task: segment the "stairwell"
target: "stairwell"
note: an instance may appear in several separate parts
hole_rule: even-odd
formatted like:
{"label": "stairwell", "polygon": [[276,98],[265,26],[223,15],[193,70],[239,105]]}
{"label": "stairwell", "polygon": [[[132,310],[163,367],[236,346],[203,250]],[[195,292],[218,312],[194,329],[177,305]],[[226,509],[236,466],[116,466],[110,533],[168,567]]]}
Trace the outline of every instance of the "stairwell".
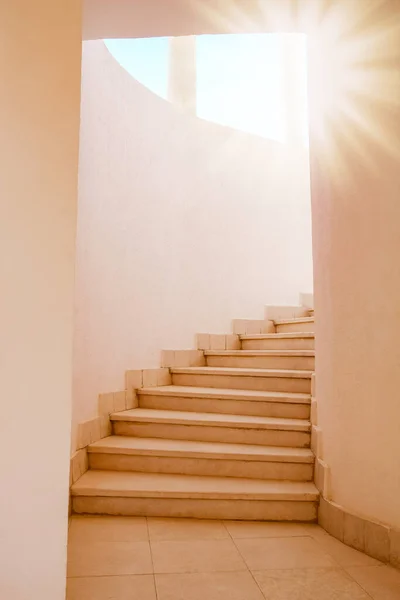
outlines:
{"label": "stairwell", "polygon": [[305,316],[275,320],[273,324],[274,333],[240,335],[240,350],[205,350],[202,366],[170,369],[172,385],[137,389],[138,408],[110,414],[113,434],[88,446],[89,469],[71,488],[73,511],[77,513],[252,520],[316,521],[319,494],[313,482],[314,456],[310,448],[311,436],[310,410],[311,396],[311,379],[314,369],[314,311],[306,311]]}

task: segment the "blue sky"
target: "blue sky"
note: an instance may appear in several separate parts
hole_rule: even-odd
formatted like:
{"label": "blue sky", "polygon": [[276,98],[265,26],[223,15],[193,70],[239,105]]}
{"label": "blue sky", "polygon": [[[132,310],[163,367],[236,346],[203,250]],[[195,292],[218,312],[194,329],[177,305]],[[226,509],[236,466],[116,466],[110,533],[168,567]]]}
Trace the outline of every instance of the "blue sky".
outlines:
{"label": "blue sky", "polygon": [[168,70],[168,37],[157,37],[159,38],[116,39],[104,40],[110,52],[115,58],[130,74],[144,85],[160,96],[166,98],[167,92]]}
{"label": "blue sky", "polygon": [[[281,43],[279,34],[240,34],[236,35],[209,35],[197,36],[196,43],[197,69],[197,115],[202,118],[268,138],[284,142],[285,134],[285,120],[281,95],[281,76],[280,67]],[[144,85],[163,98],[167,98],[168,66],[168,38],[160,38],[105,40],[107,47],[119,63],[134,77]],[[304,110],[304,129],[306,137],[307,126],[306,115]],[[304,67],[304,87],[306,84],[306,76]],[[305,63],[305,37],[304,39],[304,65]]]}

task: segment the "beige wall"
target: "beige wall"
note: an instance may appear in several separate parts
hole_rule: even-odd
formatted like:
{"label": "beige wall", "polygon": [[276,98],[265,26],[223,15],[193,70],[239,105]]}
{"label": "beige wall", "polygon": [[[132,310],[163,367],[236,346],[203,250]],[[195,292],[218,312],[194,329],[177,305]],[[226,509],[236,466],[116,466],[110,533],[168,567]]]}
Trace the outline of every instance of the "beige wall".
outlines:
{"label": "beige wall", "polygon": [[116,63],[102,42],[84,43],[78,235],[74,397],[74,422],[95,416],[98,393],[122,389],[125,369],[159,366],[160,349],[193,348],[195,332],[230,332],[231,318],[263,318],[263,303],[297,303],[298,292],[312,289],[312,272],[308,153],[304,148],[296,149],[191,117],[154,95],[138,83]]}
{"label": "beige wall", "polygon": [[65,2],[53,0],[15,0],[0,4],[0,126],[1,136],[0,185],[0,285],[1,289],[0,362],[1,397],[0,471],[1,475],[0,511],[0,597],[5,600],[62,600],[65,596],[65,581],[70,439],[72,322],[77,180],[81,42],[80,3],[76,0]]}
{"label": "beige wall", "polygon": [[316,347],[317,396],[319,407],[319,423],[322,429],[323,457],[331,471],[331,497],[347,511],[394,526],[400,527],[400,250],[400,78],[400,19],[399,2],[376,3],[374,10],[365,11],[365,3],[353,3],[354,12],[344,15],[339,11],[327,18],[321,29],[321,36],[310,49],[313,87],[311,91],[312,145],[312,191],[314,264],[315,272],[314,296],[317,319]]}

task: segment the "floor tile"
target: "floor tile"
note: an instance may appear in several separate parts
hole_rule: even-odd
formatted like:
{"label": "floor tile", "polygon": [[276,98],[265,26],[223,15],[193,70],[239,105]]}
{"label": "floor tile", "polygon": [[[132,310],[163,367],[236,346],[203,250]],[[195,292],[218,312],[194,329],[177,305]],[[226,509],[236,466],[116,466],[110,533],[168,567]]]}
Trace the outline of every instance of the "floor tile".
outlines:
{"label": "floor tile", "polygon": [[304,527],[300,524],[269,522],[245,521],[224,521],[225,525],[231,535],[235,539],[258,538],[281,537],[296,537],[306,535]]}
{"label": "floor tile", "polygon": [[379,566],[383,563],[381,563],[375,559],[344,544],[330,535],[322,529],[317,527],[312,530],[312,526],[305,526],[306,530],[324,551],[328,554],[342,567],[359,566]]}
{"label": "floor tile", "polygon": [[377,567],[351,567],[346,570],[365,590],[375,600],[400,600],[400,571],[388,566],[381,566]]}
{"label": "floor tile", "polygon": [[231,540],[195,541],[167,541],[151,542],[152,553],[155,573],[184,573],[228,571],[239,571],[246,570],[246,566],[235,546]]}
{"label": "floor tile", "polygon": [[156,600],[156,595],[153,575],[135,575],[137,576],[89,577],[85,577],[71,578],[67,580],[67,593],[66,600]]}
{"label": "floor tile", "polygon": [[328,554],[322,551],[315,541],[309,537],[295,537],[291,538],[237,539],[235,542],[242,556],[251,570],[282,569],[329,567],[337,566]]}
{"label": "floor tile", "polygon": [[147,574],[152,573],[152,564],[151,560],[150,547],[148,542],[98,542],[82,543],[70,545],[68,549],[68,577],[92,576],[105,575],[116,575]]}
{"label": "floor tile", "polygon": [[249,572],[230,573],[201,573],[179,574],[170,574],[156,575],[156,583],[158,600],[265,600],[253,578]]}
{"label": "floor tile", "polygon": [[180,519],[148,518],[149,537],[153,541],[195,540],[220,539],[229,539],[229,535],[221,521],[214,521],[190,519]]}
{"label": "floor tile", "polygon": [[148,535],[146,519],[143,517],[128,517],[106,516],[102,517],[80,516],[73,516],[69,532],[69,544],[78,541],[90,542],[88,541],[105,542],[112,541],[116,542],[131,541],[148,541]]}
{"label": "floor tile", "polygon": [[371,600],[364,590],[341,569],[296,569],[294,570],[280,570],[258,571],[253,573],[265,596],[269,600]]}

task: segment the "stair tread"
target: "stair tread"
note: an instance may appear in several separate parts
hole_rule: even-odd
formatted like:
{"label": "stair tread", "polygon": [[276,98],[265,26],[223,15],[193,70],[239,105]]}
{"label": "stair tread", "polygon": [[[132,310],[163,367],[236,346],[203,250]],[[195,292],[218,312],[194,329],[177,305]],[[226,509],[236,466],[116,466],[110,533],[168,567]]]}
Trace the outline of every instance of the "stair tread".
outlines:
{"label": "stair tread", "polygon": [[315,357],[315,350],[205,350],[204,353],[205,356],[235,356],[266,357],[276,356],[278,357],[282,356],[297,357]]}
{"label": "stair tread", "polygon": [[311,426],[309,421],[302,419],[298,419],[244,415],[227,414],[219,413],[207,413],[163,410],[153,409],[135,408],[111,414],[109,418],[113,421],[125,421],[159,423],[163,423],[167,422],[177,424],[206,425],[211,426],[268,429],[287,431],[310,431]]}
{"label": "stair tread", "polygon": [[285,339],[308,338],[315,338],[315,332],[287,332],[285,333],[280,333],[258,334],[242,334],[239,336],[241,340],[248,340],[277,339]]}
{"label": "stair tread", "polygon": [[206,398],[259,401],[273,401],[310,404],[310,394],[291,392],[275,392],[234,389],[213,388],[189,386],[181,386],[169,385],[167,386],[161,386],[144,388],[137,390],[138,395],[150,395],[187,397]]}
{"label": "stair tread", "polygon": [[150,454],[160,456],[189,456],[193,458],[232,459],[259,461],[280,462],[313,463],[314,455],[310,449],[302,448],[276,447],[229,443],[192,441],[154,438],[139,438],[124,436],[110,436],[88,446],[89,453],[125,454],[132,455],[143,455]]}
{"label": "stair tread", "polygon": [[304,317],[295,317],[288,319],[279,319],[273,321],[277,325],[287,324],[306,323],[310,323],[314,322],[314,316],[308,316]]}
{"label": "stair tread", "polygon": [[162,474],[93,470],[89,470],[71,487],[72,496],[129,497],[173,498],[242,499],[257,500],[316,501],[319,496],[318,491],[313,483],[309,482],[276,481],[225,477],[193,476],[174,474]]}
{"label": "stair tread", "polygon": [[243,368],[235,367],[218,367],[201,366],[197,367],[188,367],[170,368],[171,374],[220,375],[258,377],[287,377],[301,379],[311,378],[313,371],[305,370],[272,369]]}

